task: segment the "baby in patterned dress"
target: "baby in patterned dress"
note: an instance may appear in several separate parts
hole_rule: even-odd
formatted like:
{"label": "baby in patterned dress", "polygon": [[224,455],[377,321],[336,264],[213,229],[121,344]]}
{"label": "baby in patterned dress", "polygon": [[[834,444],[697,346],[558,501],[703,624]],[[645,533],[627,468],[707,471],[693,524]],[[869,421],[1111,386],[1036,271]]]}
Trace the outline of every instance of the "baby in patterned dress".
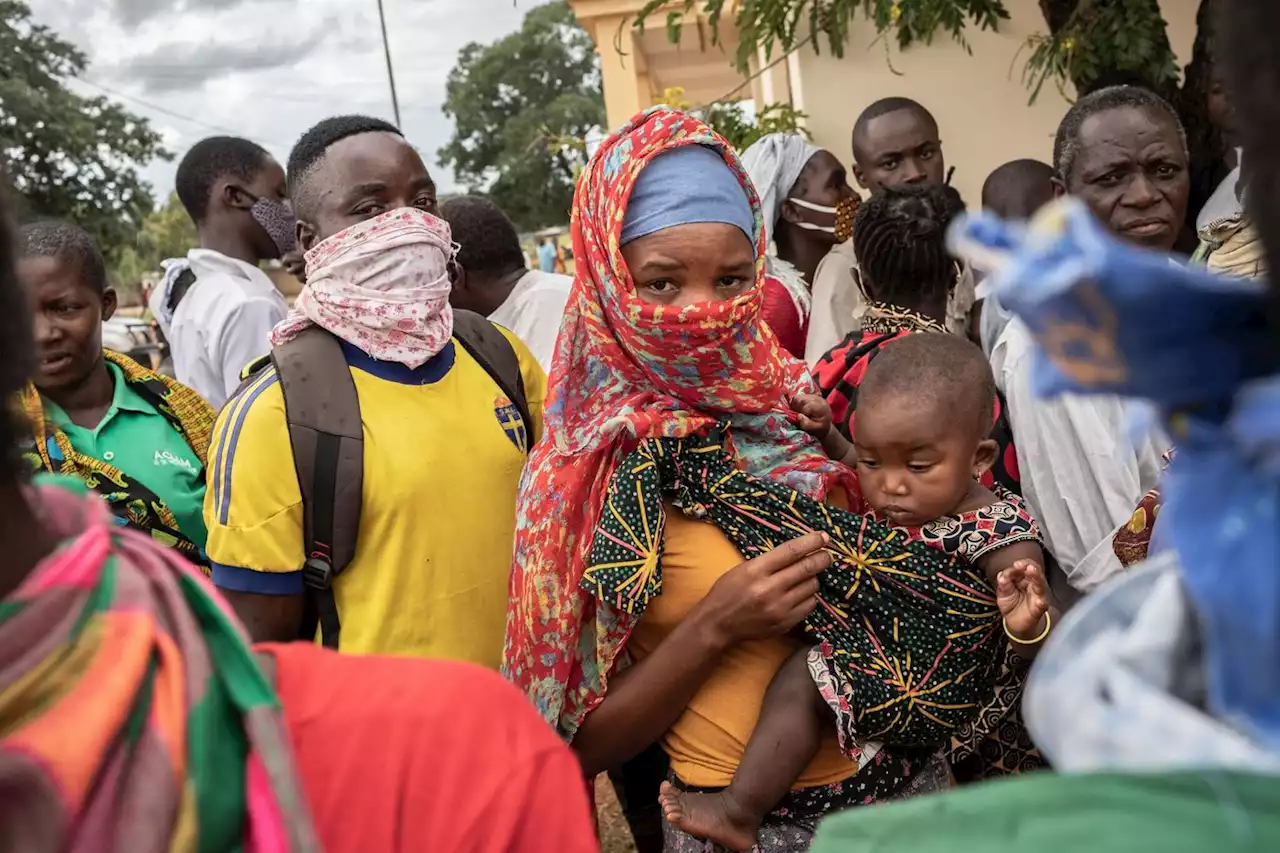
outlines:
{"label": "baby in patterned dress", "polygon": [[[822,442],[827,454],[857,470],[864,504],[850,508],[869,514],[908,537],[958,557],[980,570],[995,594],[1005,633],[1019,655],[1033,657],[1058,616],[1042,569],[1043,557],[1034,523],[1016,496],[989,491],[977,479],[993,465],[997,447],[989,437],[996,391],[990,368],[980,349],[957,335],[923,332],[889,343],[871,363],[859,388],[852,444],[833,428],[830,408],[821,396],[805,395],[792,402],[799,425]],[[667,820],[685,832],[737,851],[752,848],[763,819],[789,791],[817,751],[825,729],[835,722],[844,752],[864,764],[878,747],[855,739],[857,714],[828,647],[800,647],[778,671],[766,694],[759,720],[730,786],[715,793],[691,793],[664,783],[661,798]]]}

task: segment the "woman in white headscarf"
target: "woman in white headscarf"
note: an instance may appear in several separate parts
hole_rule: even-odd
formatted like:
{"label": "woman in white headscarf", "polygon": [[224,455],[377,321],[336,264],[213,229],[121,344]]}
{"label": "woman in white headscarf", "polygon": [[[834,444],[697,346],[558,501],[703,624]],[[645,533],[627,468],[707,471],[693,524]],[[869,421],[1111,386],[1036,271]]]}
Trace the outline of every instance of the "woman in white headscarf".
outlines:
{"label": "woman in white headscarf", "polygon": [[797,358],[804,359],[812,302],[810,292],[819,265],[835,245],[849,240],[859,199],[848,183],[845,169],[834,155],[809,143],[802,135],[778,133],[764,136],[744,152],[741,159],[761,199],[766,237],[770,245],[765,282],[763,316],[785,349]]}

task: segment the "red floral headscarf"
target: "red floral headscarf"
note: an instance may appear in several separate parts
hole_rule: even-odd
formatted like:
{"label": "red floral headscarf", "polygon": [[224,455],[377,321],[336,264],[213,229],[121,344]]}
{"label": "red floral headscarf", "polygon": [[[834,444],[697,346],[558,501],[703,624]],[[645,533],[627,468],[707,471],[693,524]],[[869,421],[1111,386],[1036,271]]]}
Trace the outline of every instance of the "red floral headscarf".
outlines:
{"label": "red floral headscarf", "polygon": [[[853,490],[851,471],[827,458],[816,442],[791,423],[789,402],[796,394],[815,391],[805,366],[785,353],[760,318],[765,251],[759,199],[729,144],[698,119],[662,106],[643,112],[604,142],[576,183],[572,223],[576,274],[554,357],[545,414],[546,434],[527,462],[517,506],[517,528],[504,662],[504,675],[525,690],[546,719],[571,738],[587,712],[600,701],[635,620],[601,602],[579,586],[608,483],[620,458],[645,438],[695,435],[722,421],[729,421],[735,455],[745,471],[775,479],[811,497],[822,498],[836,485]],[[655,158],[681,146],[699,144],[717,151],[745,188],[755,218],[756,282],[735,299],[680,308],[649,304],[638,298],[621,252],[620,237],[629,197],[641,171]]]}

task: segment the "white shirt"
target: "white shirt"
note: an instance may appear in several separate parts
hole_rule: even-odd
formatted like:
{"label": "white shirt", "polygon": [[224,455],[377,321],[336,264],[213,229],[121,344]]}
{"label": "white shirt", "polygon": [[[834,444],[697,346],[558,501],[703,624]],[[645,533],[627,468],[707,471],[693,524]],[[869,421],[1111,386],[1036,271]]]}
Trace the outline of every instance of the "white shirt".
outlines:
{"label": "white shirt", "polygon": [[[1218,186],[1197,216],[1197,232],[1202,231],[1217,220],[1240,216],[1243,208],[1239,192],[1240,186],[1241,165],[1237,165]],[[1238,160],[1242,163],[1243,155],[1242,149],[1237,149]]]}
{"label": "white shirt", "polygon": [[1085,593],[1122,569],[1112,549],[1111,537],[1121,524],[1128,520],[1147,491],[1155,487],[1161,473],[1162,453],[1170,445],[1154,430],[1136,442],[1130,438],[1131,414],[1121,398],[1104,396],[1064,395],[1051,399],[1034,396],[1031,387],[1033,339],[1023,323],[1015,318],[1006,323],[989,355],[997,385],[1006,398],[1012,434],[1016,448],[1023,495],[1044,536],[1047,548],[1057,559],[1072,588]]}
{"label": "white shirt", "polygon": [[168,335],[177,380],[200,393],[218,410],[223,406],[240,384],[240,373],[246,365],[270,351],[269,333],[288,313],[287,303],[270,278],[259,268],[208,249],[192,249],[186,258],[196,279],[174,312]]}
{"label": "white shirt", "polygon": [[530,269],[517,282],[508,297],[489,317],[491,321],[508,329],[528,347],[544,371],[549,373],[557,339],[573,280],[570,276]]}
{"label": "white shirt", "polygon": [[832,349],[841,343],[852,332],[860,328],[865,306],[865,300],[852,273],[856,260],[852,240],[837,245],[822,259],[816,270],[811,291],[812,299],[805,349],[805,361],[812,367]]}

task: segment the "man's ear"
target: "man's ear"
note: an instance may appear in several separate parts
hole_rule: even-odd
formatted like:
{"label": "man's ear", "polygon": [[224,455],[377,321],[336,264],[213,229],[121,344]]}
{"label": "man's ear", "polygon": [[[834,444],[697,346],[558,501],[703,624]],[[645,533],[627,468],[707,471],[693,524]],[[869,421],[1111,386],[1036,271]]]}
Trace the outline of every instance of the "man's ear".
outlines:
{"label": "man's ear", "polygon": [[801,215],[798,209],[798,206],[789,200],[784,199],[779,208],[779,218],[789,223],[795,223],[801,220]]}
{"label": "man's ear", "polygon": [[465,267],[455,259],[451,259],[447,264],[447,271],[451,284],[452,290],[459,292],[464,292],[467,288],[467,277]]}
{"label": "man's ear", "polygon": [[999,450],[998,443],[990,438],[979,443],[974,457],[973,468],[975,478],[979,478],[994,466]]}
{"label": "man's ear", "polygon": [[299,219],[296,224],[296,235],[298,247],[304,253],[310,250],[318,241],[317,236],[317,232],[314,226]]}
{"label": "man's ear", "polygon": [[255,201],[242,189],[229,182],[220,182],[217,189],[217,195],[226,207],[245,210],[250,209]]}
{"label": "man's ear", "polygon": [[868,185],[863,170],[855,159],[852,165],[852,173],[859,187],[869,192],[873,192],[872,187]]}
{"label": "man's ear", "polygon": [[115,289],[107,286],[104,290],[102,298],[102,319],[104,322],[111,319],[114,315],[118,306],[118,297]]}
{"label": "man's ear", "polygon": [[1059,199],[1065,197],[1068,193],[1065,183],[1061,178],[1055,175],[1051,180],[1052,190],[1054,199]]}

